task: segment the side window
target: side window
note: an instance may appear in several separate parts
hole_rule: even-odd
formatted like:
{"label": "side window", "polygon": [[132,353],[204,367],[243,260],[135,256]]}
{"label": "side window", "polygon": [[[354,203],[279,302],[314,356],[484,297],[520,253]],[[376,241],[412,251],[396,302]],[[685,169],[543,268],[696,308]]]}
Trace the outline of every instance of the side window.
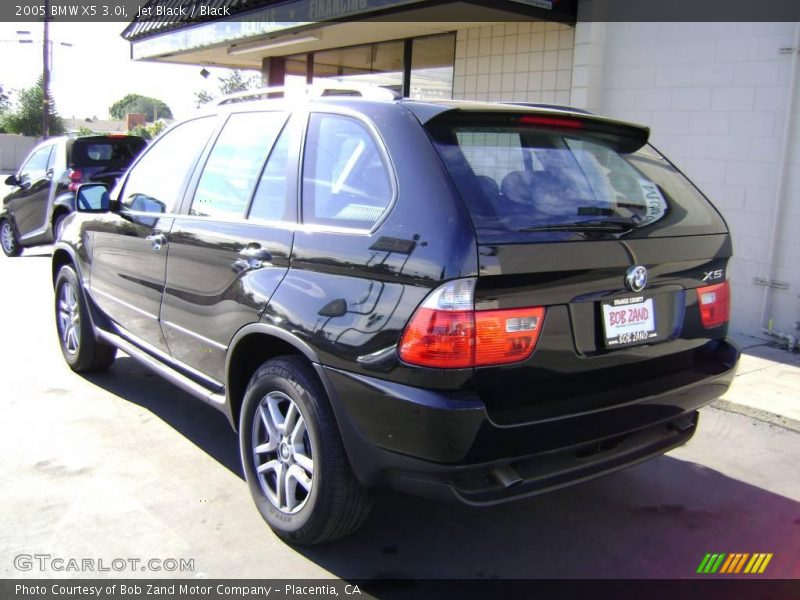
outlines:
{"label": "side window", "polygon": [[46,171],[49,158],[53,145],[41,148],[33,153],[20,170],[20,179],[24,181],[29,181],[42,177]]}
{"label": "side window", "polygon": [[287,220],[294,220],[294,206],[287,202],[287,167],[290,145],[290,134],[288,129],[284,129],[274,146],[261,176],[248,217],[249,221],[264,222]]}
{"label": "side window", "polygon": [[303,166],[302,206],[304,223],[320,224],[368,229],[376,223],[391,202],[393,193],[389,170],[384,161],[377,142],[367,127],[357,119],[338,115],[317,113],[310,116]]}
{"label": "side window", "polygon": [[238,218],[243,217],[265,159],[286,119],[286,114],[277,112],[236,113],[229,117],[208,158],[198,184],[190,211],[192,215],[226,218]]}
{"label": "side window", "polygon": [[180,199],[179,195],[186,179],[207,142],[214,125],[214,119],[210,117],[203,117],[179,125],[163,134],[150,148],[133,168],[124,185],[122,204],[132,211],[163,213],[171,213]]}

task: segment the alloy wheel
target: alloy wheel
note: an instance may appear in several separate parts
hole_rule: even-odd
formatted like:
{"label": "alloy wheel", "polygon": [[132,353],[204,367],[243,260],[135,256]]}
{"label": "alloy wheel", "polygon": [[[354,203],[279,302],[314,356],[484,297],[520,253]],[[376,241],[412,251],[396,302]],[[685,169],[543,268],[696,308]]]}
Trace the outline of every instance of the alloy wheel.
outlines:
{"label": "alloy wheel", "polygon": [[10,224],[7,220],[3,220],[2,224],[0,227],[0,242],[5,253],[9,254],[13,252],[15,244],[13,231]]}
{"label": "alloy wheel", "polygon": [[68,353],[72,355],[76,354],[80,347],[80,309],[77,295],[77,291],[71,283],[67,282],[62,285],[59,295],[58,308],[58,325],[62,344]]}
{"label": "alloy wheel", "polygon": [[258,405],[256,417],[253,421],[252,440],[252,448],[257,476],[263,493],[277,509],[285,513],[293,514],[301,510],[308,500],[312,489],[314,473],[314,466],[313,450],[306,426],[306,422],[297,405],[288,395],[278,391],[274,391],[267,394]]}

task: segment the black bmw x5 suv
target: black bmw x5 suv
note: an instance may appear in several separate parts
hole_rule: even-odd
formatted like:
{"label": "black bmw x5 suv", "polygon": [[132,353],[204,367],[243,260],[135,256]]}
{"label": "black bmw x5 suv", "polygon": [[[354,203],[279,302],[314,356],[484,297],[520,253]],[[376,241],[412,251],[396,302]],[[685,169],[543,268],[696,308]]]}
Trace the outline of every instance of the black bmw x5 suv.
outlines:
{"label": "black bmw x5 suv", "polygon": [[692,183],[648,143],[648,129],[564,108],[475,103],[318,97],[299,102],[255,100],[223,104],[173,127],[145,151],[111,192],[94,183],[81,186],[78,215],[68,220],[52,260],[58,334],[65,359],[76,372],[109,368],[118,348],[225,414],[239,433],[242,464],[257,508],[276,533],[291,542],[309,544],[349,534],[367,518],[371,486],[387,485],[430,497],[484,506],[541,493],[632,465],[687,442],[696,430],[699,408],[727,390],[740,353],[726,338],[730,293],[726,275],[732,242],[724,220]]}

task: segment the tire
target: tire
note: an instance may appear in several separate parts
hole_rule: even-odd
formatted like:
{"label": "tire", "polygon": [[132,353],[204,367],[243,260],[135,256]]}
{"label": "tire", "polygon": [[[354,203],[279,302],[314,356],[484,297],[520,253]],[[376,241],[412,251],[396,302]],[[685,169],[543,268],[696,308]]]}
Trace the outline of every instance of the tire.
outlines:
{"label": "tire", "polygon": [[7,219],[2,219],[0,222],[0,244],[5,255],[9,257],[14,257],[19,255],[22,249],[11,222]]}
{"label": "tire", "polygon": [[[359,528],[368,516],[371,506],[369,491],[357,481],[347,458],[333,412],[323,388],[311,366],[300,356],[287,356],[271,360],[263,364],[252,377],[246,390],[240,417],[240,448],[243,466],[250,492],[261,515],[278,536],[293,544],[310,545],[345,536]],[[277,483],[286,481],[283,494],[279,497]],[[267,421],[275,434],[270,436]],[[285,427],[287,435],[279,431]],[[259,474],[257,465],[263,469]]]}
{"label": "tire", "polygon": [[55,309],[56,325],[60,347],[65,360],[74,372],[87,372],[105,370],[113,364],[116,356],[116,348],[96,340],[84,296],[76,272],[72,266],[66,265],[61,268],[56,279],[55,292]]}

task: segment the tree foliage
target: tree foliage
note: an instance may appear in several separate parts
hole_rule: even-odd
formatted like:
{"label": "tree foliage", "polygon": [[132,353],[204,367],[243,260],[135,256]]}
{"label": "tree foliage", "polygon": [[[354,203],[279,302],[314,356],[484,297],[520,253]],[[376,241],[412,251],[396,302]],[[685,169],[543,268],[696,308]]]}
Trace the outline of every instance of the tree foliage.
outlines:
{"label": "tree foliage", "polygon": [[195,97],[196,103],[198,107],[208,103],[214,100],[214,96],[205,90],[195,91]]}
{"label": "tree foliage", "polygon": [[247,77],[244,71],[240,70],[234,70],[226,77],[219,77],[219,90],[222,95],[227,95],[235,93],[242,92],[259,87],[261,80],[259,76],[252,75]]}
{"label": "tree foliage", "polygon": [[125,118],[127,114],[136,113],[144,114],[147,122],[154,122],[159,118],[172,119],[173,117],[171,110],[163,101],[153,98],[136,94],[129,94],[124,97],[113,104],[109,108],[109,113],[112,118],[120,120]]}
{"label": "tree foliage", "polygon": [[[13,133],[35,137],[40,137],[43,133],[44,95],[42,78],[40,77],[34,86],[20,90],[17,95],[15,110],[7,110],[0,118],[0,126],[9,133]],[[51,94],[49,108],[49,135],[59,135],[65,132],[64,122],[57,113],[53,99]]]}
{"label": "tree foliage", "polygon": [[166,126],[163,121],[158,121],[144,126],[140,125],[136,126],[129,130],[128,134],[139,136],[147,140],[153,139],[161,133]]}
{"label": "tree foliage", "polygon": [[[218,77],[218,85],[219,95],[223,96],[246,91],[257,88],[261,86],[261,77],[257,75],[248,75],[245,71],[236,69],[230,71],[229,75]],[[214,100],[216,96],[205,90],[195,91],[195,99],[198,107]]]}
{"label": "tree foliage", "polygon": [[6,91],[2,85],[0,85],[0,117],[8,111],[11,107],[11,103],[9,95]]}
{"label": "tree foliage", "polygon": [[3,121],[3,115],[8,112],[11,106],[11,103],[9,95],[5,90],[1,84],[0,87],[0,133],[7,133]]}

